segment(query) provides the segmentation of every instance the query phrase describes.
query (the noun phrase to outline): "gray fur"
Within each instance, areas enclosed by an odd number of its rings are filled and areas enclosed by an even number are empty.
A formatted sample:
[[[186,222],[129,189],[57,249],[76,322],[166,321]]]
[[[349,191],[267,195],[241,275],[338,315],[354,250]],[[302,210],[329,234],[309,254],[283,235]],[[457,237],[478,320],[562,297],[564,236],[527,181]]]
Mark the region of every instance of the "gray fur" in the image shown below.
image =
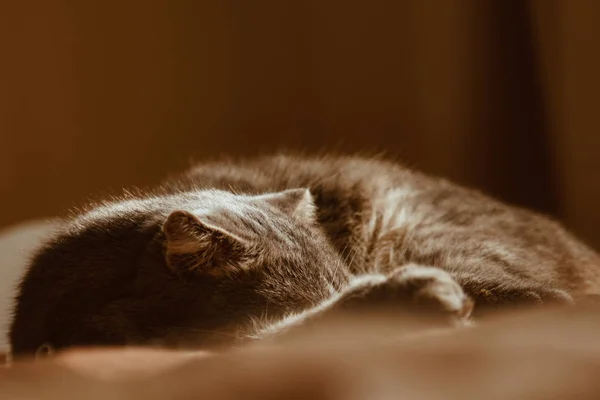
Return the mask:
[[[19,288],[10,338],[15,355],[32,353],[46,342],[58,348],[76,345],[133,344],[159,344],[169,346],[202,346],[229,345],[240,339],[276,334],[336,311],[391,306],[396,310],[437,311],[455,321],[468,319],[474,299],[476,311],[523,303],[567,302],[600,292],[600,261],[596,253],[577,240],[558,223],[542,215],[498,202],[480,193],[406,168],[399,164],[377,158],[347,157],[301,157],[278,155],[243,160],[206,162],[195,166],[184,175],[170,179],[151,193],[130,194],[84,210],[38,252]]]

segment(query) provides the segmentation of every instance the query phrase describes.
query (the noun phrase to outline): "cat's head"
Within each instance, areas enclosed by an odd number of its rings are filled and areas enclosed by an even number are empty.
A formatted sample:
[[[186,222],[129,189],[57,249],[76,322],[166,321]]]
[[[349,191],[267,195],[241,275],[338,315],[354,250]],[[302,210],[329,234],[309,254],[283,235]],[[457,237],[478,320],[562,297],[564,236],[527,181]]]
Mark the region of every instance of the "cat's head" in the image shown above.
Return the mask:
[[[39,251],[19,287],[10,339],[15,355],[35,352],[41,346],[46,344],[56,348],[97,345],[148,344],[175,346],[205,346],[230,342],[250,331],[253,324],[273,319],[314,306],[339,290],[347,278],[342,261],[316,222],[316,212],[310,192],[303,188],[257,196],[241,195],[212,190],[121,201],[96,207],[72,220],[65,229]]]

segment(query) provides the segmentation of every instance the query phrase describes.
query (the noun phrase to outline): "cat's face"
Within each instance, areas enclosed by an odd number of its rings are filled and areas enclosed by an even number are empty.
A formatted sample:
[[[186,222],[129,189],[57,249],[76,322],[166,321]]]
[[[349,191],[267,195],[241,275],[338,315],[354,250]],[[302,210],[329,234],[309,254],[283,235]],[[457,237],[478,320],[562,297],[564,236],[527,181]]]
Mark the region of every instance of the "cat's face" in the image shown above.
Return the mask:
[[[218,191],[207,191],[113,203],[94,209],[72,221],[69,227],[38,253],[21,285],[10,335],[14,354],[31,353],[44,343],[57,348],[77,345],[150,344],[197,347],[228,343],[251,331],[253,323],[278,318],[287,313],[300,311],[320,303],[342,287],[347,277],[342,261],[316,223],[314,206],[308,190],[299,189],[259,196],[244,196]]]

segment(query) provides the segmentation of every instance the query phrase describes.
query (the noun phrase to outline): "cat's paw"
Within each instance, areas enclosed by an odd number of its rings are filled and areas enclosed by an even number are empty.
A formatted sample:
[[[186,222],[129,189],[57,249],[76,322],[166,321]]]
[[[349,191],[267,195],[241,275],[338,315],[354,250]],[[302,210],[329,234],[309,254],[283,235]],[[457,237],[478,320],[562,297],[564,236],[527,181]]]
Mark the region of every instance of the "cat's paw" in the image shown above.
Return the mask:
[[[363,305],[385,307],[392,307],[399,310],[421,316],[431,316],[452,321],[467,321],[473,309],[473,302],[465,293],[462,288],[453,278],[450,274],[438,268],[410,264],[397,269],[390,276],[366,277],[356,283],[349,294],[347,305],[352,306]]]
[[[442,313],[463,320],[468,319],[473,309],[474,303],[461,287],[449,273],[439,268],[414,265],[407,265],[396,270],[390,277],[390,283],[406,293],[409,297],[412,304],[419,310],[435,313]]]

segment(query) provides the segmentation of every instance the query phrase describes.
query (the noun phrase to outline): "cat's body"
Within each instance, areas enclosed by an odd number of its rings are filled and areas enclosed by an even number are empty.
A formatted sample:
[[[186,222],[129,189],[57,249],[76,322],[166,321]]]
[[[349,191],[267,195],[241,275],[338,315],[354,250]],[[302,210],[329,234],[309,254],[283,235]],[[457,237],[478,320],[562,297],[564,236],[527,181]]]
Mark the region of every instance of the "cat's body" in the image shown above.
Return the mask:
[[[39,252],[20,287],[10,339],[15,353],[30,353],[46,342],[55,347],[96,344],[157,343],[169,345],[207,345],[214,342],[231,342],[240,337],[260,337],[326,314],[331,310],[395,304],[398,308],[435,309],[458,319],[469,316],[471,306],[463,291],[479,306],[551,301],[569,302],[587,294],[600,294],[600,260],[597,254],[576,240],[558,224],[542,216],[494,201],[484,195],[382,160],[353,157],[306,158],[280,155],[240,161],[221,161],[198,165],[182,176],[168,181],[150,196],[142,195],[96,207],[74,219],[67,228]]]
[[[353,274],[380,272],[388,273],[396,267],[410,262],[441,267],[458,273],[474,272],[481,279],[516,280],[530,280],[544,286],[560,287],[575,295],[600,290],[600,261],[596,253],[586,248],[556,223],[543,216],[495,201],[477,191],[460,187],[443,179],[428,176],[393,163],[380,160],[355,157],[302,159],[287,156],[269,157],[212,167],[201,165],[188,172],[180,182],[186,188],[211,187],[257,194],[295,188],[310,188],[318,213],[318,219],[336,248],[347,260]]]

